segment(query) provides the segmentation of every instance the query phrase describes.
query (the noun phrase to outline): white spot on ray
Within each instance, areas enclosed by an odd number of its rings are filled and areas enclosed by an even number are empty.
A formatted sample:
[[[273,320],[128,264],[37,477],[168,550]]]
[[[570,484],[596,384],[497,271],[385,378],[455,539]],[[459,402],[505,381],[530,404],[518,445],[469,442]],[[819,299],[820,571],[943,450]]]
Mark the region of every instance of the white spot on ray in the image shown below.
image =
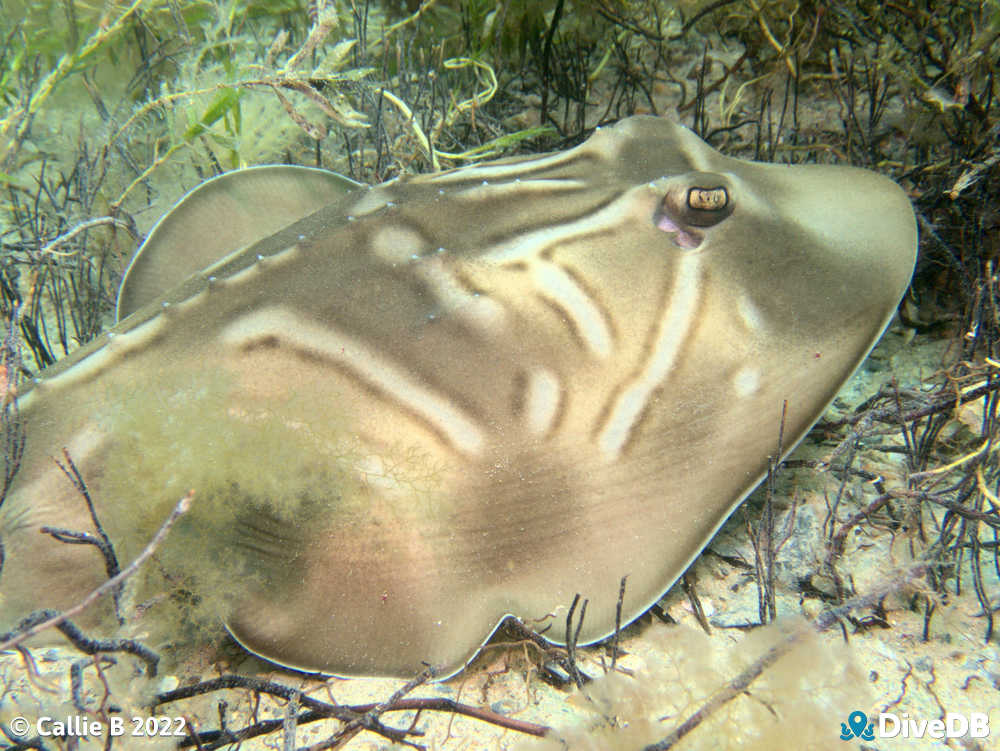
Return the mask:
[[[374,234],[371,240],[372,251],[376,257],[391,263],[407,263],[421,256],[426,250],[426,243],[419,233],[405,227],[389,225],[378,229]]]
[[[613,459],[618,457],[653,393],[669,377],[681,347],[692,327],[700,291],[700,260],[697,254],[685,254],[679,258],[677,270],[664,314],[661,319],[652,352],[641,373],[620,394],[598,438],[599,447],[607,457]]]
[[[457,450],[468,455],[477,455],[482,451],[485,441],[484,435],[477,423],[446,397],[422,384],[401,366],[375,352],[364,343],[331,327],[321,326],[300,317],[281,307],[271,307],[246,315],[227,327],[222,333],[221,340],[227,346],[243,348],[262,340],[276,339],[283,345],[311,354],[345,367],[359,379],[399,404],[403,409],[414,413],[442,435]]]
[[[359,478],[368,486],[386,490],[394,490],[399,488],[400,484],[388,469],[385,461],[381,456],[371,455],[356,461],[355,470]]]
[[[757,333],[763,330],[764,326],[764,320],[760,311],[747,294],[743,293],[738,296],[737,301],[737,311],[740,318],[747,330],[752,333]]]
[[[561,385],[557,376],[548,369],[540,369],[531,373],[527,385],[525,417],[528,431],[532,434],[538,436],[546,434],[552,427],[560,406],[561,396]]]
[[[751,396],[756,393],[760,386],[760,379],[761,375],[758,369],[750,366],[746,366],[737,371],[732,381],[733,387],[738,397],[746,397]]]
[[[612,343],[610,330],[603,312],[595,300],[562,268],[552,263],[533,263],[534,280],[540,293],[557,304],[572,321],[577,331],[592,354],[603,359],[611,354]]]

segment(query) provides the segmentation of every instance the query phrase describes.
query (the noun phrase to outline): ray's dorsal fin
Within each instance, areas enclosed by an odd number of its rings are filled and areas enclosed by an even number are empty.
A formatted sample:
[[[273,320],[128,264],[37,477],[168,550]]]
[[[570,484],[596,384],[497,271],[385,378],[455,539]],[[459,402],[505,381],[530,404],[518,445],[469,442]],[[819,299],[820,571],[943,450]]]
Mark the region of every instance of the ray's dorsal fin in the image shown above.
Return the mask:
[[[272,234],[334,201],[363,185],[329,170],[289,165],[273,165],[231,171],[203,183],[186,194],[153,228],[131,262],[124,276],[118,295],[117,320],[121,320],[166,292],[190,276],[235,251]]]

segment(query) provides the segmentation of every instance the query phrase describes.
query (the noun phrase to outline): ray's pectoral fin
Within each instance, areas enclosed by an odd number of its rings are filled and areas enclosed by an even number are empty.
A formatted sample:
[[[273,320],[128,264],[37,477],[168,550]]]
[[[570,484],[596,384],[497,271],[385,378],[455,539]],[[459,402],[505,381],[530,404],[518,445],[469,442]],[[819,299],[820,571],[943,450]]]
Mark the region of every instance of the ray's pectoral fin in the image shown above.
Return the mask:
[[[406,533],[414,525],[397,523],[377,512],[372,518],[335,514],[306,527],[267,523],[263,529],[257,519],[243,533],[243,544],[252,546],[251,557],[262,562],[271,573],[267,581],[258,580],[250,592],[232,608],[225,622],[232,636],[247,649],[285,667],[309,671],[320,669],[344,676],[367,674],[413,675],[427,663],[450,673],[460,668],[493,624],[469,617],[467,611],[479,612],[475,591],[467,591],[442,572],[441,547],[424,541],[431,535],[415,537]]]
[[[246,169],[225,173],[201,184],[189,192],[155,226],[127,269],[119,291],[117,316],[120,320],[172,289],[187,278],[234,252],[266,237],[332,203],[362,185],[343,176],[326,170],[286,165],[273,165]]]

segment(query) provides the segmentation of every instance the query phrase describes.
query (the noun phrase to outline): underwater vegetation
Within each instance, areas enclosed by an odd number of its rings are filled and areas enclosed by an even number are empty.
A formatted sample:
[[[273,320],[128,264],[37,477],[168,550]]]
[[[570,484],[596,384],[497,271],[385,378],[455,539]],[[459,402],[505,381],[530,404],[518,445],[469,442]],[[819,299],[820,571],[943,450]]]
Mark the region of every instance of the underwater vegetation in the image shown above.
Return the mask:
[[[997,111],[993,61],[997,58],[998,14],[996,3],[872,3],[442,2],[406,8],[367,3],[5,3],[0,68],[3,206],[0,290],[8,326],[3,350],[5,497],[31,444],[16,397],[40,371],[95,338],[113,322],[117,284],[137,244],[174,200],[207,177],[235,168],[277,162],[332,169],[366,185],[508,155],[564,150],[581,142],[592,128],[635,114],[668,114],[729,156],[790,163],[852,164],[884,173],[904,187],[915,208],[922,240],[915,279],[888,342],[864,368],[865,392],[842,396],[796,454],[772,471],[763,489],[735,518],[741,539],[709,556],[746,580],[754,601],[742,630],[794,613],[808,616],[828,648],[832,632],[854,647],[916,628],[912,654],[949,636],[985,665],[996,646],[998,489],[997,432]],[[86,656],[77,668],[76,709],[103,717],[115,701],[149,711],[188,701],[184,743],[210,748],[258,737],[292,745],[306,731],[315,747],[360,746],[373,734],[405,745],[430,743],[414,733],[445,712],[476,715],[473,696],[445,701],[420,681],[390,689],[373,702],[324,701],[325,683],[249,676],[220,628],[194,622],[177,627],[206,635],[203,671],[188,667],[194,657],[136,616],[164,599],[183,618],[199,595],[183,585],[142,593],[128,564],[142,557],[169,582],[186,556],[168,543],[194,523],[205,483],[182,472],[173,480],[169,505],[142,510],[145,539],[152,538],[182,496],[191,503],[156,546],[125,542],[113,517],[89,521],[83,455],[72,444],[59,461],[79,482],[81,521],[56,532],[68,544],[89,529],[94,565],[125,581],[117,597],[123,640],[75,615],[60,628]],[[757,696],[774,697],[773,710],[748,722],[759,729],[794,712],[765,681],[794,681],[777,662],[721,663],[712,684],[665,710],[663,659],[650,658],[636,683],[645,716],[625,714],[630,689],[608,689],[584,734],[566,733],[564,748],[601,738],[606,747],[717,747],[727,722],[710,723]],[[492,683],[530,674],[580,683],[604,670],[620,685],[642,647],[642,628],[603,624],[609,644],[579,651],[568,623],[562,649],[520,633],[510,636],[532,659],[505,665],[505,677],[478,677],[484,705]],[[890,686],[868,673],[867,692],[836,697],[834,732],[855,701],[868,713],[919,694],[913,676]],[[139,488],[158,455],[123,441],[108,467],[107,487]],[[159,386],[138,376],[128,408],[102,417],[122,435],[146,429]],[[708,575],[686,577],[680,597],[719,641],[721,614],[697,605],[722,602]],[[162,427],[164,447],[185,442],[183,410],[196,412],[227,384],[205,378]],[[535,734],[556,723],[526,706],[513,717],[495,700],[477,721]],[[293,468],[308,439],[271,421],[265,450]],[[6,668],[1,722],[9,722],[15,687],[32,675],[30,658],[20,651]],[[206,446],[213,432],[239,433],[240,417],[215,407],[197,441]],[[130,679],[138,669],[155,673],[158,661],[183,675],[183,688]],[[254,474],[238,441],[211,449],[220,461]],[[295,505],[297,488],[273,479],[268,495],[290,499],[269,523],[279,523]],[[581,633],[616,605],[612,591],[582,615]],[[271,695],[276,704],[220,718],[219,701],[251,704]],[[423,474],[407,480],[433,486],[439,468],[410,455]],[[221,509],[217,540],[236,527],[240,510]],[[862,297],[871,281],[859,272],[839,294]],[[342,414],[314,415],[299,403],[292,415],[337,423]],[[779,453],[778,415],[772,414],[773,436],[757,437]],[[181,469],[199,464],[168,448]],[[903,364],[916,351],[927,352],[918,368]],[[661,609],[676,620],[682,617],[669,597]],[[805,490],[820,482],[824,488],[811,503]],[[355,446],[338,446],[337,457],[349,457]],[[310,483],[344,482],[315,474]],[[822,317],[819,299],[807,312]]]

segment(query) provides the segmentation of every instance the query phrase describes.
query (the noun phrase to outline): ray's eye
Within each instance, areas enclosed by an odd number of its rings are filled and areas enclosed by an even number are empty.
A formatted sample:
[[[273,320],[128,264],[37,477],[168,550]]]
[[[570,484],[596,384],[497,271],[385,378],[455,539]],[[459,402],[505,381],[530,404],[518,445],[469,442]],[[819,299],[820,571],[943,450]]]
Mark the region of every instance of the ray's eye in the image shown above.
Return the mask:
[[[700,231],[717,225],[731,215],[734,209],[733,195],[725,177],[709,173],[691,173],[677,179],[676,183],[667,188],[659,209],[654,216],[654,222],[658,229],[670,234],[675,244],[684,249],[693,249],[699,247],[704,239],[704,233]]]
[[[684,204],[681,208],[681,219],[692,226],[704,228],[714,226],[730,215],[733,209],[733,203],[728,189],[724,186],[716,184],[705,186],[692,186],[687,190]]]
[[[689,209],[696,211],[709,211],[714,212],[722,210],[728,206],[729,200],[728,191],[723,187],[708,188],[696,187],[692,187],[688,192],[687,203]]]

